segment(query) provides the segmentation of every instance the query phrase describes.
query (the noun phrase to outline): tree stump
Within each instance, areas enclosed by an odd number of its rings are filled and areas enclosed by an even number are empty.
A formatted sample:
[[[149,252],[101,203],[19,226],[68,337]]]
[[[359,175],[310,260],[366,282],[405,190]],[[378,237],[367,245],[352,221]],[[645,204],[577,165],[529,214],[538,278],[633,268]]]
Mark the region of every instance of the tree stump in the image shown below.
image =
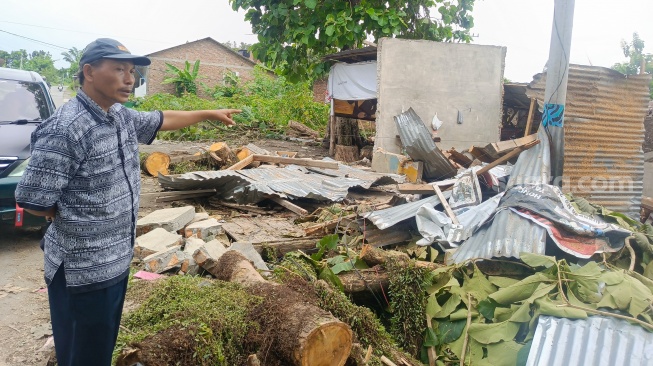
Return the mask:
[[[153,152],[146,156],[142,161],[141,166],[142,170],[152,176],[156,176],[160,173],[164,175],[169,175],[169,167],[171,160],[170,155],[160,152]]]
[[[209,151],[215,154],[220,161],[217,163],[221,166],[225,166],[227,167],[231,166],[239,161],[236,155],[225,142],[218,142],[213,144],[209,147]]]
[[[359,151],[357,146],[350,146],[336,145],[335,155],[334,159],[338,161],[347,162],[354,162],[359,160]]]

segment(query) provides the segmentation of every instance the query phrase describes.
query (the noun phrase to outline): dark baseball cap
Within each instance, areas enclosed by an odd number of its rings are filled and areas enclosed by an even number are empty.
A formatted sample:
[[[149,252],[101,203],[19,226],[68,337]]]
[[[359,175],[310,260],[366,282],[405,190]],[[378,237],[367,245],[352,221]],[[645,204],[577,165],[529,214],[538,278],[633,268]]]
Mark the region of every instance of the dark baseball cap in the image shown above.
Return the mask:
[[[100,38],[90,43],[87,47],[86,47],[80,60],[80,66],[91,63],[98,60],[103,59],[126,60],[132,61],[135,65],[142,66],[150,65],[151,61],[147,57],[131,54],[127,48],[119,42],[115,40],[107,38]]]

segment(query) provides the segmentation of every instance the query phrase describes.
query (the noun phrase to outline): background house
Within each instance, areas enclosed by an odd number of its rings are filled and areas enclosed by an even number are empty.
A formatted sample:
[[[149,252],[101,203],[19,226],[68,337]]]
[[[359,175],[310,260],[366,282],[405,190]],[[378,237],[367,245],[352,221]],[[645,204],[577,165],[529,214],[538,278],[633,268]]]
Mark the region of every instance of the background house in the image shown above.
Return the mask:
[[[168,93],[174,93],[174,84],[163,84],[168,69],[165,63],[169,63],[179,68],[184,68],[185,61],[189,61],[192,65],[196,60],[200,59],[199,78],[198,83],[203,83],[211,87],[223,83],[225,73],[229,70],[237,74],[242,80],[250,80],[253,76],[253,70],[256,63],[210,37],[165,49],[147,55],[152,62],[148,69],[145,78],[147,80],[146,95],[163,92]],[[200,95],[204,94],[203,88],[199,88],[198,92]]]

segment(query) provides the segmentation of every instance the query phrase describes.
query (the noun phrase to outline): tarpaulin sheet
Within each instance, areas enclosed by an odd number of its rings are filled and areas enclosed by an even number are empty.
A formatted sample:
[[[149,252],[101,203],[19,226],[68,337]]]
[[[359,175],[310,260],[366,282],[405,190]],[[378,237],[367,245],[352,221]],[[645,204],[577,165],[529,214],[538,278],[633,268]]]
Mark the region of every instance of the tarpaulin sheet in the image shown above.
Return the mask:
[[[499,209],[510,208],[516,213],[547,229],[549,235],[561,250],[581,258],[588,258],[596,252],[612,252],[621,249],[624,245],[624,240],[633,233],[615,225],[606,222],[597,217],[593,217],[577,211],[563,194],[559,187],[545,184],[520,184],[512,187],[506,192],[499,205]]]
[[[332,99],[347,100],[365,100],[377,98],[377,65],[376,61],[370,61],[352,64],[338,63],[333,65],[330,71],[328,81],[328,90],[329,94]]]

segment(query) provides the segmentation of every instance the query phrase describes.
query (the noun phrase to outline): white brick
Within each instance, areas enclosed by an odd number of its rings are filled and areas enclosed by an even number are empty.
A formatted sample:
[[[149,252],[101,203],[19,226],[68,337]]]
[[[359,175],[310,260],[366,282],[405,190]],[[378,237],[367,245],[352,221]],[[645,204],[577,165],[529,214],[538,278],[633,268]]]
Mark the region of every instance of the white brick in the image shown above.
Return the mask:
[[[223,225],[213,218],[212,218],[194,223],[187,226],[185,230],[185,238],[194,237],[192,236],[205,240],[212,240],[217,235],[223,232],[222,226]]]
[[[183,228],[195,217],[195,208],[192,206],[186,206],[184,207],[164,209],[155,211],[142,218],[137,221],[137,235],[139,236],[148,232],[156,228],[162,228],[170,232],[174,232]]]
[[[204,247],[207,244],[201,239],[192,237],[186,239],[185,242],[184,252],[189,259],[188,268],[185,272],[190,275],[194,275],[198,274],[199,270],[199,266],[194,259],[193,255],[197,251]]]
[[[158,252],[147,257],[143,260],[145,263],[145,270],[157,273],[161,273],[178,266],[182,271],[186,272],[188,268],[189,259],[183,251],[181,251],[181,246],[175,246],[164,251]]]
[[[198,212],[200,213],[196,213],[193,219],[189,224],[189,225],[197,222],[209,219],[209,214],[205,212]]]
[[[180,246],[183,242],[182,236],[175,233],[171,233],[162,228],[157,228],[141,236],[137,237],[134,249],[134,254],[137,258],[142,259],[152,254],[166,250],[171,247]]]

